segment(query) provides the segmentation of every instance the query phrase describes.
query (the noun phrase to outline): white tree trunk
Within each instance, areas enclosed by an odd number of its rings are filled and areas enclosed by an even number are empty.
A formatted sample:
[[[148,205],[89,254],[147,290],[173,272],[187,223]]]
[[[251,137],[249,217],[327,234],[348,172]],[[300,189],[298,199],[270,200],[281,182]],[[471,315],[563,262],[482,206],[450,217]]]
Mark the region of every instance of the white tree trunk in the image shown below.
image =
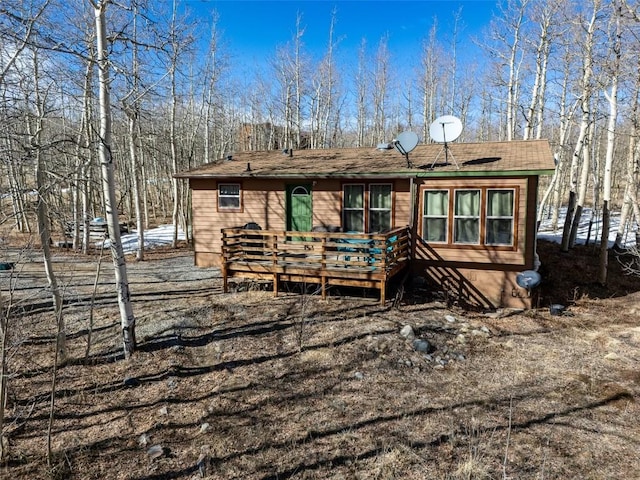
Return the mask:
[[[65,324],[62,309],[63,305],[62,296],[53,267],[51,256],[50,244],[51,240],[50,227],[47,205],[44,193],[47,189],[41,143],[41,138],[45,113],[45,107],[40,90],[39,58],[35,50],[33,56],[34,92],[37,116],[34,127],[27,118],[26,124],[28,130],[31,150],[35,156],[35,173],[38,195],[36,212],[38,229],[43,255],[43,264],[51,293],[56,321],[57,339],[56,344],[58,349],[55,355],[56,359],[62,364],[66,362],[66,339]]]
[[[608,214],[611,202],[612,172],[616,133],[618,106],[617,98],[621,59],[621,28],[620,21],[622,6],[619,1],[613,1],[613,11],[612,15],[615,27],[614,39],[612,47],[613,58],[613,62],[610,74],[611,82],[610,91],[605,93],[610,109],[607,127],[607,144],[604,169],[603,182],[603,225],[600,249],[600,269],[599,282],[604,285],[607,281],[608,269],[608,240],[610,228],[610,223]]]
[[[109,65],[107,55],[107,40],[105,18],[105,10],[110,0],[101,0],[94,5],[99,77],[99,106],[100,128],[99,154],[105,205],[105,217],[108,225],[110,246],[114,267],[117,298],[120,314],[124,355],[127,360],[132,355],[136,348],[135,325],[135,319],[131,302],[125,257],[120,236],[119,221],[116,199],[114,168],[111,149],[111,117]]]
[[[171,76],[171,92],[170,127],[170,144],[172,172],[176,174],[178,170],[177,137],[176,125],[177,121],[176,117],[177,105],[177,75],[179,47],[176,39],[177,5],[175,0],[173,1],[173,11],[171,25],[171,32],[172,44],[170,72]],[[173,230],[172,247],[177,248],[179,221],[180,193],[179,182],[174,176],[172,180],[173,203],[172,218]]]
[[[125,107],[128,119],[129,154],[131,167],[132,197],[135,211],[138,242],[136,253],[136,259],[143,262],[145,249],[144,234],[144,225],[140,191],[139,154],[141,150],[139,143],[140,139],[138,134],[140,129],[139,125],[140,111],[140,102],[139,81],[140,69],[138,55],[137,23],[138,19],[138,6],[135,1],[133,7],[132,46],[132,88],[131,95],[133,99],[129,108]]]
[[[8,331],[9,309],[5,310],[5,305],[2,295],[0,291],[0,462],[4,462],[6,455],[6,451],[5,446],[9,444],[5,440],[4,431],[5,409],[7,394],[7,359],[9,355],[8,348]]]
[[[600,0],[594,0],[593,5],[592,15],[586,29],[583,50],[583,73],[581,81],[581,90],[580,103],[582,112],[581,116],[580,129],[573,153],[569,174],[570,176],[570,195],[575,195],[578,179],[578,170],[584,149],[584,145],[585,139],[591,118],[590,106],[592,91],[593,56],[594,42],[594,38],[597,16],[600,5]],[[564,226],[561,247],[562,252],[568,251],[570,242],[571,230],[571,226],[573,222],[573,212],[567,212]]]
[[[428,42],[423,45],[422,53],[421,68],[422,66],[421,81],[422,105],[422,113],[423,121],[422,136],[423,142],[427,142],[429,138],[429,125],[435,118],[436,72],[436,61],[437,57],[436,46],[436,38],[437,30],[435,21],[429,33]]]
[[[576,207],[572,222],[570,234],[569,247],[572,248],[575,244],[585,203],[587,197],[589,174],[593,171],[591,163],[591,153],[595,139],[595,122],[591,122],[588,129],[583,146],[582,162],[577,190],[576,201]]]
[[[529,0],[522,0],[518,8],[518,12],[515,20],[512,26],[513,30],[512,34],[513,40],[510,49],[509,64],[508,62],[509,73],[507,86],[506,125],[506,131],[507,141],[514,140],[516,127],[516,113],[518,104],[519,80],[519,65],[520,61],[518,58],[520,51],[520,35],[525,12]]]
[[[301,28],[301,22],[302,18],[299,13],[296,20],[295,53],[294,75],[295,91],[295,122],[296,148],[302,148],[302,140],[301,136],[302,122],[302,100],[304,92],[303,81],[303,62],[301,56],[301,40],[305,30]]]
[[[640,223],[640,207],[636,193],[639,189],[639,176],[637,167],[640,156],[640,151],[638,147],[638,137],[640,134],[639,102],[640,92],[640,76],[637,76],[633,97],[633,107],[631,120],[632,130],[629,136],[629,149],[627,154],[626,171],[626,182],[623,208],[621,214],[619,226],[616,236],[615,245],[621,247],[625,232],[627,226],[631,224],[634,217],[636,222],[636,229]],[[638,59],[638,66],[635,68],[640,68],[640,56]],[[636,72],[640,73],[640,69]]]
[[[544,106],[544,94],[546,82],[547,66],[550,50],[550,41],[551,13],[545,9],[541,14],[540,25],[540,34],[536,50],[536,69],[530,102],[525,120],[525,124],[523,132],[523,139],[528,140],[533,137],[534,127],[536,132],[536,138],[540,138],[543,104]]]
[[[356,83],[355,87],[357,91],[357,140],[356,147],[362,147],[365,145],[365,138],[367,126],[368,109],[367,108],[368,85],[367,78],[368,72],[366,60],[366,42],[362,40],[359,52],[358,69],[355,83]]]

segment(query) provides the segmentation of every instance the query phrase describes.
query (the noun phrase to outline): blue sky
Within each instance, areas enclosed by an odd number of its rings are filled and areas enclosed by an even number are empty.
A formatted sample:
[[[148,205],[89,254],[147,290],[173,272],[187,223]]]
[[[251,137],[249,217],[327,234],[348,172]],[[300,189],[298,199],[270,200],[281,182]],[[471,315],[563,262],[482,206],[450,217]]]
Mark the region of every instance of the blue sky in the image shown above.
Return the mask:
[[[414,57],[419,58],[421,46],[436,17],[439,35],[445,44],[451,40],[454,15],[461,7],[461,31],[458,44],[462,55],[473,48],[469,39],[480,34],[487,25],[496,9],[496,0],[444,0],[384,1],[358,0],[346,1],[324,0],[309,1],[203,0],[179,0],[181,5],[188,8],[194,16],[209,18],[211,12],[215,10],[219,16],[218,24],[227,52],[234,60],[244,63],[261,63],[266,58],[273,56],[277,47],[291,41],[294,36],[297,13],[302,14],[302,24],[305,29],[303,40],[305,51],[315,57],[320,57],[326,49],[332,9],[337,8],[336,37],[340,39],[338,49],[342,56],[357,61],[357,52],[363,38],[367,40],[368,48],[374,50],[383,36],[388,35],[388,48],[391,55],[403,61]]]

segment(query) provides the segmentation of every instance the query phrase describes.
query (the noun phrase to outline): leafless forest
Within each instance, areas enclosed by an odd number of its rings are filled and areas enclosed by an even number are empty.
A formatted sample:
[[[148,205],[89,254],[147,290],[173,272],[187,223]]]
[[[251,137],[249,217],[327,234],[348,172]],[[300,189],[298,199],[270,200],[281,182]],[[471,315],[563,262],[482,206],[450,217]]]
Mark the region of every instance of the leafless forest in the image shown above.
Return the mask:
[[[126,224],[143,238],[145,229],[167,221],[189,233],[189,194],[187,185],[171,177],[174,173],[225,157],[236,151],[292,148],[371,147],[394,138],[400,131],[413,130],[428,142],[428,125],[441,114],[456,114],[465,126],[460,142],[549,138],[557,161],[557,171],[540,192],[539,216],[548,215],[557,223],[559,207],[568,207],[561,251],[571,252],[583,208],[588,207],[603,220],[599,268],[592,272],[602,286],[608,284],[608,218],[612,209],[622,213],[615,247],[624,248],[624,239],[638,235],[640,60],[640,12],[637,0],[504,0],[491,24],[475,42],[482,54],[474,63],[461,62],[460,18],[449,19],[456,28],[442,33],[437,23],[424,33],[421,57],[400,72],[385,36],[372,43],[363,41],[357,58],[345,59],[340,50],[339,10],[327,20],[326,50],[319,59],[305,51],[305,26],[309,20],[300,12],[289,43],[275,46],[267,67],[252,77],[241,76],[228,51],[217,18],[195,18],[173,1],[93,0],[2,0],[0,11],[0,260],[8,269],[17,256],[36,255],[44,276],[54,333],[48,339],[52,379],[48,426],[49,436],[41,454],[55,465],[50,433],[55,426],[57,368],[77,361],[68,346],[64,283],[56,272],[55,249],[64,245],[99,268],[103,255],[90,248],[90,220],[102,216],[107,223],[112,247],[106,254],[113,261],[119,328],[125,359],[136,351],[136,322],[118,224]],[[19,374],[12,356],[25,337],[15,333],[16,318],[9,291],[0,291],[0,461],[10,453],[6,409],[12,380]],[[142,240],[135,259],[146,260]]]
[[[237,78],[238,59],[230,59],[215,19],[190,18],[170,2],[116,2],[87,0],[70,4],[49,0],[5,0],[0,15],[1,168],[0,187],[9,209],[3,215],[21,232],[37,231],[28,214],[41,196],[46,203],[53,233],[60,233],[65,222],[105,216],[98,150],[100,145],[99,50],[96,39],[95,10],[104,13],[110,116],[112,134],[109,147],[114,162],[118,209],[124,218],[142,228],[167,217],[187,225],[188,197],[185,185],[172,181],[171,173],[216,160],[237,150],[374,146],[409,128],[428,141],[428,124],[441,114],[457,115],[465,126],[461,141],[510,140],[516,138],[549,138],[558,160],[558,174],[545,201],[552,213],[574,191],[577,208],[592,204],[599,211],[607,200],[635,225],[637,182],[639,12],[637,2],[628,0],[576,2],[553,0],[506,1],[482,38],[476,40],[484,55],[472,64],[460,64],[455,51],[463,50],[457,30],[440,32],[436,23],[424,36],[421,55],[410,68],[396,66],[385,37],[374,44],[363,41],[357,60],[340,57],[338,18],[328,19],[327,48],[321,59],[305,53],[303,12],[291,30],[296,32],[287,44],[275,46],[266,72],[260,71],[252,78]],[[37,170],[44,174],[38,185]]]

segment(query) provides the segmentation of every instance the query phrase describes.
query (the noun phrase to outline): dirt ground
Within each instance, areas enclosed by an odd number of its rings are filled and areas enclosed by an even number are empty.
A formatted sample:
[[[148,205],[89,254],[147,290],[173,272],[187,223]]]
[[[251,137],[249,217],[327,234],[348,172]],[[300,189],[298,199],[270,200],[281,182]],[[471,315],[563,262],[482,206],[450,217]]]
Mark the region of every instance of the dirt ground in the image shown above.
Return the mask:
[[[543,283],[538,309],[526,312],[466,312],[443,303],[435,292],[409,288],[398,306],[379,306],[375,293],[333,290],[325,302],[312,291],[293,290],[278,297],[254,284],[242,284],[231,294],[222,294],[219,270],[194,268],[192,253],[187,249],[156,251],[143,262],[127,261],[139,347],[132,359],[123,361],[110,258],[103,260],[95,297],[92,301],[98,259],[56,251],[54,267],[63,287],[69,360],[58,372],[51,442],[54,455],[50,466],[46,458],[55,325],[43,270],[37,252],[6,254],[18,262],[13,272],[0,272],[3,312],[9,308],[8,397],[5,420],[7,458],[0,468],[0,477],[8,479],[359,479],[594,479],[639,478],[640,412],[636,399],[640,396],[640,279],[623,276],[612,258],[608,287],[600,287],[593,281],[598,262],[592,247],[583,247],[563,256],[553,244],[541,244]],[[566,305],[563,315],[550,316],[550,303]]]

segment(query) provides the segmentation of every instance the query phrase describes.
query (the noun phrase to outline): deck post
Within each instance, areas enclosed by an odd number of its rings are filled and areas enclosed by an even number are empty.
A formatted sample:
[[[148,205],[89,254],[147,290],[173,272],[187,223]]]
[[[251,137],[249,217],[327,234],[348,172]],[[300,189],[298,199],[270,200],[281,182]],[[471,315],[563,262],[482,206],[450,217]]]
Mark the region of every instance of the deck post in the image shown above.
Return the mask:
[[[384,307],[386,302],[386,283],[383,279],[380,283],[380,304],[383,308]]]
[[[224,293],[228,293],[228,277],[227,273],[226,262],[223,262],[222,267],[221,265],[221,270],[223,281],[223,291]]]
[[[277,297],[278,295],[279,284],[278,286],[279,279],[279,276],[277,272],[274,272],[273,277],[273,287],[274,297]]]
[[[274,270],[276,269],[278,257],[277,256],[277,252],[278,244],[277,235],[272,235],[271,238],[271,251],[272,263]]]
[[[326,272],[326,245],[327,239],[324,235],[321,239],[321,272]],[[326,298],[326,284],[327,280],[325,275],[322,275],[321,278],[322,285],[321,286],[321,291],[322,299],[325,300]]]

